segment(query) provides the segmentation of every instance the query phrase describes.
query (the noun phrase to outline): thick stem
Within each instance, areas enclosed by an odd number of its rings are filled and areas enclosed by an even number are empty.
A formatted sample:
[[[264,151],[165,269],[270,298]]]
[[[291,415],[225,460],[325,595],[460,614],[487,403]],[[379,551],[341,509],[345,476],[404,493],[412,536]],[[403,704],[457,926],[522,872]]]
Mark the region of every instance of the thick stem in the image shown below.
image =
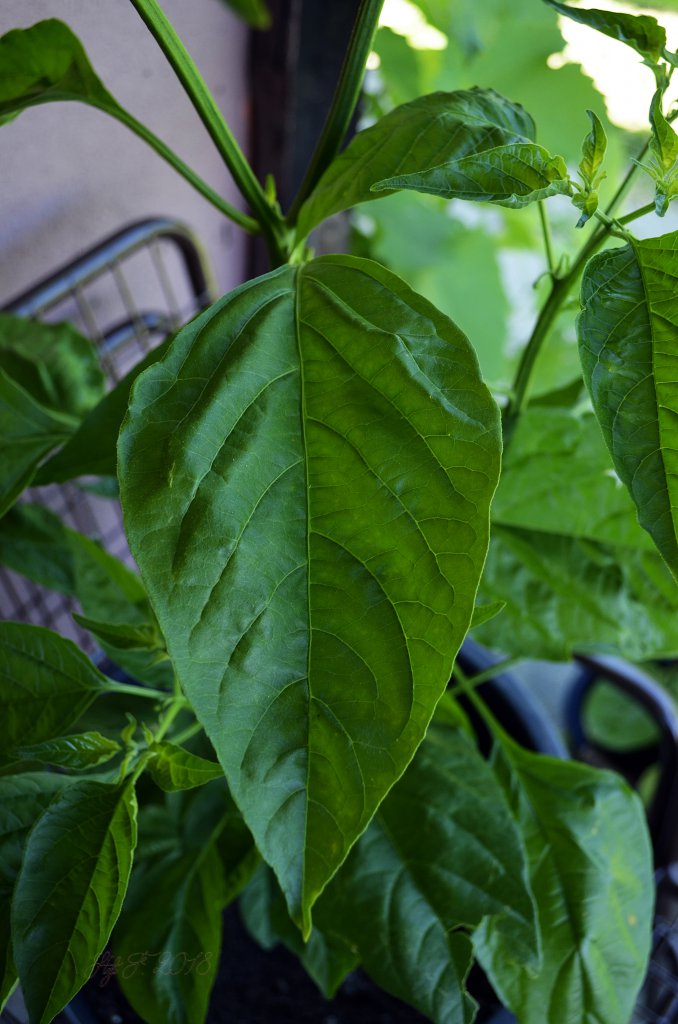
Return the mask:
[[[285,226],[269,203],[264,191],[221,113],[212,95],[178,35],[156,0],[130,0],[167,58],[233,177],[241,193],[249,205],[266,238],[273,256],[282,255],[285,248]]]
[[[288,215],[288,224],[294,224],[303,203],[313,190],[322,175],[337,154],[348,129],[359,98],[366,62],[371,50],[384,0],[361,0],[360,5],[332,103],[322,133],[301,186]]]

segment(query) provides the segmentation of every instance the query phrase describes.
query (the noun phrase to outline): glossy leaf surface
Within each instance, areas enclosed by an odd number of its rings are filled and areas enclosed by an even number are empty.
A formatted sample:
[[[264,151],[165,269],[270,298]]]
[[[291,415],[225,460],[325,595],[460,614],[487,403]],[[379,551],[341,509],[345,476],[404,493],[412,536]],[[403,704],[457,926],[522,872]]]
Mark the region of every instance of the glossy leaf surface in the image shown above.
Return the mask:
[[[44,628],[11,622],[0,622],[0,657],[3,663],[0,678],[0,712],[3,724],[3,749],[0,756],[6,759],[11,750],[63,735],[99,694],[107,691],[107,681],[75,644]]]
[[[487,544],[488,504],[497,481],[499,446],[496,410],[478,375],[476,360],[466,340],[451,322],[379,265],[349,257],[325,257],[299,268],[285,267],[232,293],[180,333],[166,359],[140,377],[120,441],[121,490],[130,542],[155,607],[179,678],[220,757],[232,792],[263,855],[276,870],[294,917],[308,931],[311,906],[419,745],[472,615],[474,595]]]
[[[437,720],[407,772],[380,807],[374,820],[318,903],[317,919],[321,930],[334,931],[355,947],[365,969],[379,985],[410,1003],[438,1024],[473,1019],[473,1002],[465,992],[463,982],[472,958],[471,934],[477,930],[477,943],[535,972],[540,959],[534,907],[527,885],[525,852],[504,797],[490,769],[462,728]]]
[[[548,5],[564,16],[598,31],[612,38],[625,43],[634,49],[651,63],[656,63],[661,57],[666,46],[666,32],[652,15],[636,15],[620,11],[592,9],[572,6],[552,0],[544,0]]]
[[[678,277],[678,231],[655,239],[647,239],[605,252],[593,258],[587,266],[582,283],[582,312],[578,322],[579,344],[584,375],[606,443],[619,476],[627,486],[638,511],[639,520],[652,537],[673,573],[678,576],[678,382],[678,299],[676,289]]]
[[[152,750],[155,755],[149,764],[149,772],[158,786],[168,792],[195,788],[223,776],[223,771],[220,765],[191,753],[172,743],[162,742],[153,745]]]
[[[561,157],[552,157],[534,142],[535,128],[531,116],[518,104],[512,103],[491,90],[473,89],[427,95],[393,110],[374,125],[357,134],[327,170],[300,212],[299,234],[302,238],[320,221],[337,212],[399,189],[411,189],[444,197],[489,201],[516,208],[550,195],[570,192],[568,172]]]
[[[120,911],[129,878],[136,839],[136,800],[132,784],[117,786],[85,781],[74,783],[48,807],[29,836],[12,903],[12,931],[14,938],[15,958],[31,1021],[48,1024],[86,981],[105,946]]]
[[[95,767],[112,759],[121,749],[120,744],[95,731],[52,738],[41,743],[19,748],[14,754],[21,760],[35,761],[72,770],[84,770]]]
[[[526,971],[504,950],[486,951],[480,958],[503,1002],[523,1024],[581,1024],[584,1020],[606,1024],[627,1024],[645,972],[650,946],[654,889],[651,852],[642,803],[619,777],[579,764],[531,754],[508,740],[496,754],[495,769],[508,794],[525,840],[531,865],[530,880],[537,904],[543,944],[543,964],[538,975]]]

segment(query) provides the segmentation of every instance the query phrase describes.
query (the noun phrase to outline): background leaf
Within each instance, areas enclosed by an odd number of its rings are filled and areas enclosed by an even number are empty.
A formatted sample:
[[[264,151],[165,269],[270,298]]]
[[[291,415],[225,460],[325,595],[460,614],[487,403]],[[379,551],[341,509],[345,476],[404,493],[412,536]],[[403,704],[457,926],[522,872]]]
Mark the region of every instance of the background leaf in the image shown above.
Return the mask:
[[[105,381],[94,344],[68,323],[48,324],[0,313],[0,367],[40,404],[51,411],[72,416],[77,423],[104,395]]]
[[[242,918],[249,932],[262,948],[271,950],[281,943],[296,956],[327,999],[331,999],[347,976],[358,964],[357,951],[339,935],[323,931],[315,924],[308,941],[304,942],[298,929],[289,916],[284,897],[271,870],[263,863],[257,870],[240,898],[239,907]]]
[[[120,911],[129,879],[136,840],[136,800],[132,783],[116,786],[84,781],[74,783],[51,803],[30,833],[12,904],[12,929],[17,967],[31,1022],[48,1024],[87,980],[105,946]]]
[[[462,727],[441,724],[438,719],[405,775],[384,801],[369,828],[318,903],[317,920],[321,930],[337,934],[356,948],[366,970],[379,985],[413,1005],[438,1024],[472,1020],[473,1004],[462,984],[472,959],[471,933],[479,928],[479,940],[502,956],[534,971],[539,962],[539,942],[531,896],[527,885],[525,852],[502,793],[489,768]]]
[[[678,498],[678,427],[675,410],[678,402],[678,353],[678,299],[675,286],[678,278],[678,231],[658,238],[643,240],[599,254],[588,263],[582,282],[582,311],[578,323],[579,345],[584,375],[603,434],[616,469],[635,502],[640,523],[649,532],[673,573],[678,575],[678,544],[676,533]]]
[[[107,692],[107,681],[76,645],[45,628],[10,622],[0,622],[0,652],[3,668],[0,677],[0,707],[3,723],[3,747],[0,758],[7,759],[10,751],[64,734],[98,695]]]
[[[543,964],[538,975],[523,970],[503,949],[481,951],[480,959],[503,1003],[514,1012],[522,1024],[576,1024],[593,1020],[603,1024],[627,1024],[643,979],[650,950],[654,888],[651,850],[641,801],[619,777],[583,765],[533,754],[508,741],[502,741],[501,749],[496,749],[494,767],[510,799],[526,844],[530,862],[530,880],[538,908],[543,945]]]
[[[140,819],[140,850],[122,915],[113,937],[113,948],[119,964],[118,979],[128,1000],[148,1024],[202,1024],[219,962],[223,907],[235,897],[254,867],[251,838],[242,841],[226,786],[213,783],[194,793],[181,794],[161,811],[160,820],[169,840],[165,848],[155,847],[154,816],[148,807]]]
[[[121,493],[130,543],[147,585],[183,687],[218,752],[232,791],[263,855],[276,870],[294,918],[308,931],[311,905],[418,746],[470,621],[477,579],[485,553],[488,503],[495,486],[499,450],[496,410],[480,380],[471,348],[455,326],[393,276],[372,262],[329,256],[299,268],[284,268],[239,288],[179,333],[167,358],[138,379],[120,442]]]
[[[263,0],[223,0],[224,3],[254,28],[259,29],[266,29],[270,27],[271,19],[268,9]]]
[[[70,784],[71,780],[66,776],[48,773],[23,773],[25,774],[0,777],[0,1006],[2,1006],[14,987],[17,977],[12,950],[10,915],[10,901],[23,856],[23,852],[28,832],[54,797]]]
[[[666,46],[666,33],[654,17],[644,14],[636,15],[620,11],[602,10],[571,6],[551,0],[544,1],[562,15],[627,44],[652,63],[659,61]]]
[[[84,770],[95,767],[112,759],[121,749],[120,744],[95,731],[53,738],[34,745],[21,747],[15,753],[21,760],[42,762],[42,763],[72,770]]]

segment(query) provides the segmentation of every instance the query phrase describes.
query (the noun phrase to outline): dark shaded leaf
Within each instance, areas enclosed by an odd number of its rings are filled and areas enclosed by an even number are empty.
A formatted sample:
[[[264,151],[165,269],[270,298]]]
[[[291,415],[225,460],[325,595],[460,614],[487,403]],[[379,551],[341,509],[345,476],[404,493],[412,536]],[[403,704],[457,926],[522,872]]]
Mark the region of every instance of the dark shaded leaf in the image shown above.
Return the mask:
[[[627,1024],[646,969],[650,949],[654,887],[651,848],[641,801],[618,776],[583,765],[532,754],[505,738],[495,753],[494,769],[505,788],[526,843],[530,864],[530,880],[537,904],[543,945],[543,963],[539,974],[527,971],[505,949],[483,950],[480,959],[503,1003],[525,1024],[581,1024],[585,1020],[601,1024]]]
[[[59,413],[48,410],[32,398],[29,393],[0,368],[0,435],[3,441],[0,451],[0,516],[4,515],[25,488],[29,486],[41,461],[50,451],[68,438],[74,428],[72,419]]]
[[[281,943],[296,956],[327,999],[332,998],[346,977],[358,964],[357,952],[340,935],[323,932],[316,923],[307,942],[304,942],[298,929],[289,917],[284,897],[271,870],[263,863],[256,872],[240,898],[239,908],[244,922],[249,932],[262,948],[270,950]]]
[[[3,749],[0,753],[6,760],[11,750],[63,735],[98,695],[107,692],[107,680],[74,644],[45,628],[10,622],[0,622],[0,711],[3,723]]]
[[[311,906],[419,745],[472,615],[474,595],[487,544],[487,508],[495,485],[499,452],[496,409],[480,380],[471,346],[453,324],[391,274],[370,261],[335,256],[281,269],[237,289],[179,334],[167,358],[138,379],[120,441],[121,491],[130,543],[147,585],[181,683],[221,760],[232,792],[263,855],[276,870],[294,918],[309,932]]]
[[[464,729],[437,720],[404,776],[381,805],[374,820],[318,903],[316,918],[321,930],[337,933],[356,948],[363,966],[378,984],[416,1007],[438,1024],[450,1024],[473,1019],[473,1002],[465,992],[463,981],[472,959],[472,934],[478,947],[534,973],[539,965],[539,941],[532,898],[528,887],[525,851],[500,787]]]
[[[73,435],[60,450],[41,466],[36,476],[36,483],[41,484],[66,481],[82,475],[101,475],[115,477],[117,470],[116,444],[119,431],[127,409],[131,387],[139,374],[164,356],[171,342],[171,337],[147,354],[87,415]]]
[[[136,839],[136,800],[132,783],[118,786],[82,781],[73,784],[51,803],[29,835],[12,905],[12,929],[15,958],[31,1021],[48,1024],[87,980],[107,942],[121,908],[129,878]]]
[[[582,311],[578,323],[579,344],[584,376],[617,473],[628,488],[636,506],[641,525],[649,532],[673,573],[678,576],[678,543],[676,532],[678,517],[678,293],[678,231],[658,238],[639,241],[599,254],[588,263],[582,283]]]
[[[48,410],[73,417],[76,423],[104,396],[105,381],[93,343],[68,323],[48,324],[0,313],[0,367],[36,401]]]
[[[221,943],[221,911],[238,893],[233,881],[240,870],[239,885],[244,885],[250,874],[243,872],[243,860],[251,856],[251,838],[245,852],[236,843],[229,858],[227,839],[219,846],[219,839],[228,833],[233,806],[225,786],[213,784],[178,802],[175,815],[162,811],[162,826],[170,838],[170,846],[153,854],[146,845],[146,854],[135,868],[124,909],[113,939],[119,982],[132,1005],[148,1024],[203,1024],[217,968]],[[153,821],[145,814],[140,823],[140,854],[150,838],[153,844]]]
[[[0,1010],[13,990],[17,980],[12,950],[10,915],[10,900],[20,868],[28,832],[54,797],[70,784],[71,780],[64,776],[46,773],[24,773],[26,774],[0,777]]]
[[[554,194],[569,194],[571,188],[566,167],[560,156],[552,158],[545,149],[534,142],[535,128],[531,116],[522,108],[490,90],[475,89],[430,94],[399,107],[359,134],[333,162],[300,212],[298,234],[304,238],[317,223],[334,213],[403,188],[442,196],[495,202],[505,206],[519,207]]]

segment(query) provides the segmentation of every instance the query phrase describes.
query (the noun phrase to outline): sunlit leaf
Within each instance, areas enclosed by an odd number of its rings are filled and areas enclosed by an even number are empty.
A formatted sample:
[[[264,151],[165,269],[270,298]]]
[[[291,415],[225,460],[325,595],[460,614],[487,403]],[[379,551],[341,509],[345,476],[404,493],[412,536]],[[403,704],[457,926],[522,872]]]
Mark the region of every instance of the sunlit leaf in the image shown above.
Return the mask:
[[[564,16],[598,31],[612,38],[625,43],[630,46],[650,62],[655,63],[661,58],[666,44],[666,32],[653,16],[642,14],[636,15],[621,11],[603,10],[571,6],[552,0],[544,0],[548,5]]]
[[[393,110],[374,125],[357,134],[344,151],[333,161],[299,214],[299,236],[305,236],[311,228],[331,214],[403,188],[440,196],[491,202],[515,208],[555,194],[570,194],[571,188],[565,162],[535,143],[535,128],[531,116],[518,104],[512,103],[491,90],[473,89],[427,95]]]
[[[119,448],[122,498],[131,545],[157,612],[178,676],[222,762],[233,794],[263,855],[275,869],[295,918],[308,933],[311,906],[419,745],[472,616],[476,584],[486,551],[488,506],[496,481],[499,450],[496,409],[481,383],[472,349],[456,327],[394,276],[370,261],[338,256],[280,269],[235,291],[180,332],[167,358],[137,380]]]

